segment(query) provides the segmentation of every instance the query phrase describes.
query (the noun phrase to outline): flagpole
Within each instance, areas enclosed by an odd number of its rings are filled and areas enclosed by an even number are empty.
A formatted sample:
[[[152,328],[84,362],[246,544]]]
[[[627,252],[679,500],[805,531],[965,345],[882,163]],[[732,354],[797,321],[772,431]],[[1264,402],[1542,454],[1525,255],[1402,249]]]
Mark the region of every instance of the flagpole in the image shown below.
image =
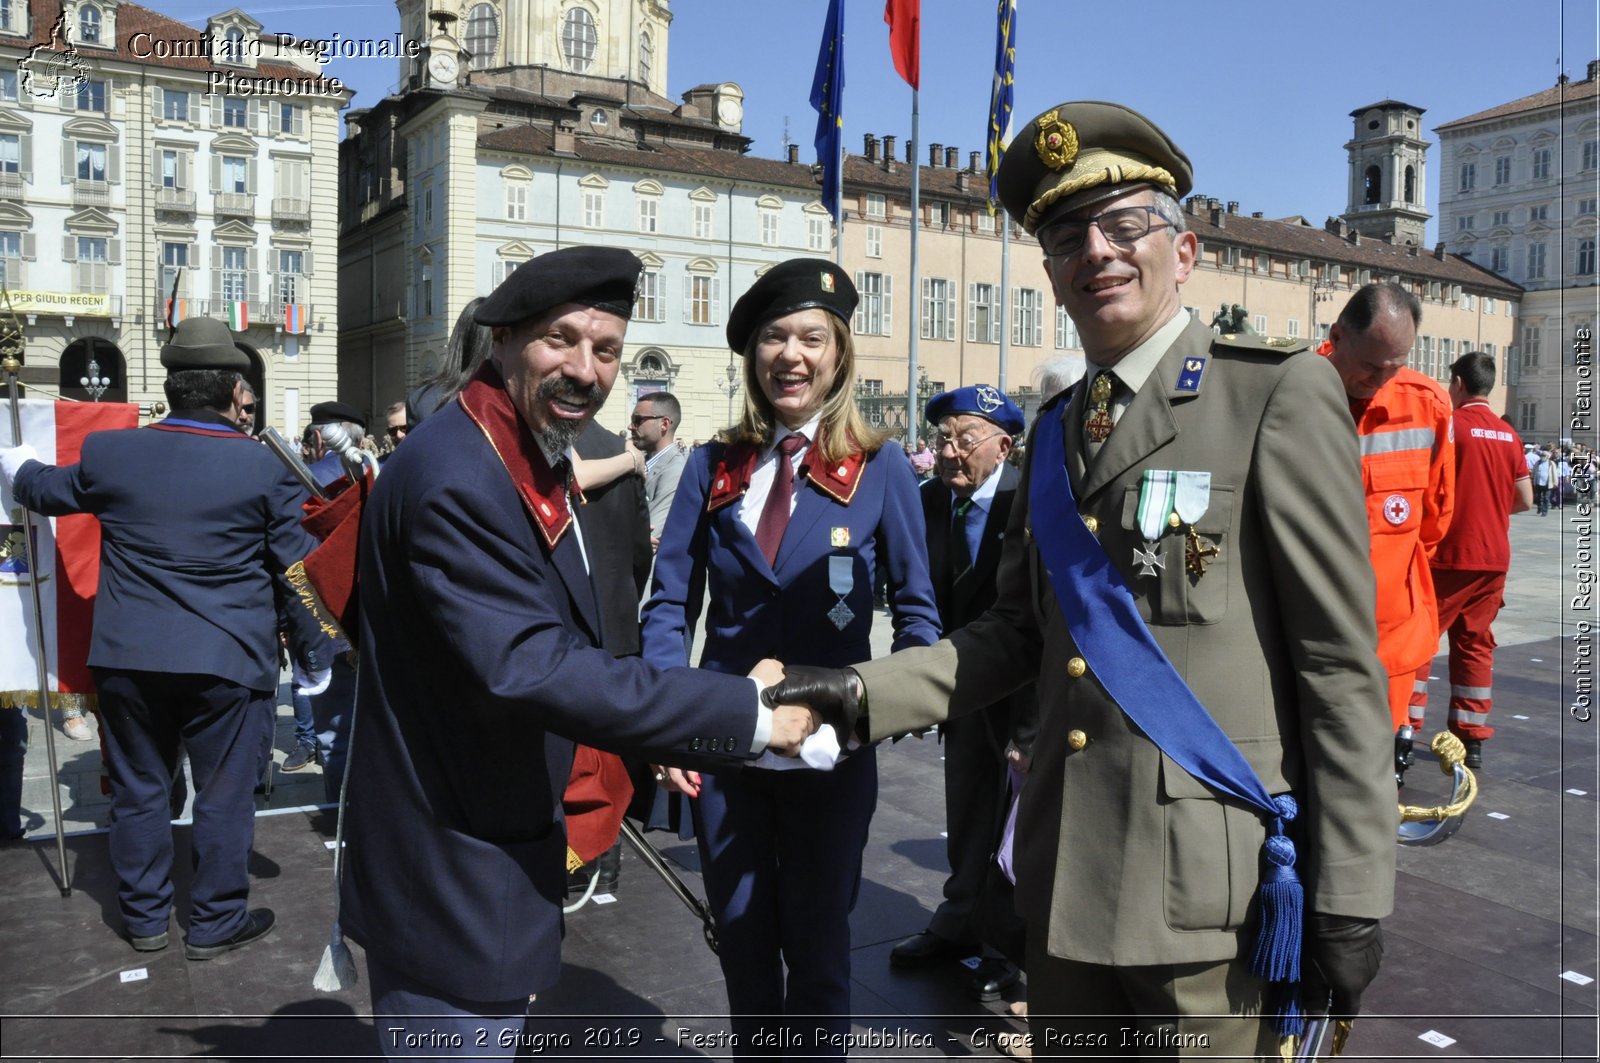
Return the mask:
[[[58,766],[50,710],[45,643],[45,629],[38,577],[40,570],[35,552],[33,513],[25,507],[20,507],[23,513],[25,558],[28,570],[35,629],[38,635],[35,659],[39,702],[46,740],[50,792],[55,820],[56,842],[60,867],[60,892],[62,897],[71,897],[71,874],[66,858],[62,812],[58,779]],[[6,375],[13,445],[22,445],[18,382],[20,368],[21,326],[11,308],[8,290],[5,294],[7,320],[4,326],[4,352],[0,362],[0,371]]]
[[[909,306],[909,319],[910,323],[909,344],[907,405],[907,443],[915,442],[920,428],[917,406],[918,392],[918,377],[920,290],[919,234],[920,230],[920,182],[919,89],[914,87],[912,97],[911,138],[911,155],[912,165],[911,198],[910,261],[911,284],[906,300]]]
[[[1009,258],[1011,225],[1009,217],[1002,211],[999,217],[1002,228],[1002,251],[1001,278],[1003,314],[1000,337],[997,386],[1003,395],[1006,391],[1007,370],[1011,313],[1010,262]]]
[[[842,265],[843,226],[844,216],[843,200],[844,182],[844,150],[841,124],[841,134],[835,138],[836,151],[834,161],[835,171],[838,175],[839,196],[835,208],[836,241],[835,252],[836,264]]]

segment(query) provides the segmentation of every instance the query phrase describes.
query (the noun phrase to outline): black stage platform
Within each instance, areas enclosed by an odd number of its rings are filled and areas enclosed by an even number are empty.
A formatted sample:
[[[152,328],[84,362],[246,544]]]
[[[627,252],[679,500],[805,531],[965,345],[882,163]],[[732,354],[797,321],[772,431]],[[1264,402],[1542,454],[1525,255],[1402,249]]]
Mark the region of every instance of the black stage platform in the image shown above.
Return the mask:
[[[1388,955],[1352,1037],[1347,1059],[1594,1059],[1596,1055],[1597,949],[1597,724],[1574,721],[1560,686],[1572,652],[1553,640],[1501,649],[1496,680],[1495,738],[1486,747],[1481,796],[1458,834],[1438,847],[1401,849],[1396,913],[1385,925]],[[0,849],[0,1053],[17,1059],[335,1059],[373,1055],[377,1047],[364,984],[331,996],[309,988],[332,918],[330,811],[269,809],[257,820],[252,904],[275,908],[279,924],[267,939],[209,962],[186,962],[179,938],[159,955],[135,954],[121,937],[102,833],[68,839],[75,892],[59,896],[53,842],[37,842]],[[615,902],[590,906],[569,919],[563,983],[533,1005],[547,1056],[727,1056],[715,1043],[725,1005],[720,973],[695,920],[631,852]],[[993,1035],[1017,1028],[998,1005],[975,1005],[962,994],[959,967],[910,974],[890,972],[886,960],[893,943],[924,926],[944,879],[940,746],[931,739],[904,741],[881,752],[882,790],[853,925],[856,1031],[885,1031],[899,1043],[854,1052],[864,1057],[994,1056]],[[1446,780],[1425,752],[1409,777],[1407,801],[1430,805],[1446,797]],[[699,890],[694,847],[657,833],[651,836]],[[1444,720],[1447,681],[1435,681],[1430,721]],[[713,1039],[696,1049],[679,1030]]]

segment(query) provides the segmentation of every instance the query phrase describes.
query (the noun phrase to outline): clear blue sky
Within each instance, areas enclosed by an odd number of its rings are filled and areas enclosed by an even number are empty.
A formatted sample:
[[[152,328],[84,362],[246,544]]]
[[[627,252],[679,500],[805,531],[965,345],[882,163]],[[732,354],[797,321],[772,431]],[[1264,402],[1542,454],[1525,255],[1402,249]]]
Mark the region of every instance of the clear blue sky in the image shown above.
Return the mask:
[[[1390,97],[1424,108],[1423,128],[1432,143],[1434,126],[1549,87],[1561,71],[1581,80],[1589,60],[1600,57],[1595,0],[1456,0],[1415,3],[1361,0],[1313,4],[1282,0],[1146,0],[1142,3],[1018,0],[1016,125],[1063,100],[1095,98],[1125,103],[1145,113],[1165,129],[1194,161],[1197,191],[1276,217],[1302,213],[1317,223],[1346,207],[1346,141],[1352,133],[1351,109]],[[668,91],[675,99],[696,83],[734,81],[746,92],[744,131],[758,156],[779,157],[787,134],[810,160],[815,116],[807,101],[827,0],[672,0]],[[921,141],[982,151],[993,68],[995,0],[923,0]],[[893,72],[881,0],[846,0],[845,144],[860,153],[863,133],[896,135],[903,145],[910,132],[911,89]],[[399,28],[393,3],[326,4],[318,0],[270,0],[266,6],[239,4],[271,30],[307,36],[383,37]],[[328,70],[359,91],[354,106],[371,105],[395,84],[393,60],[336,60]],[[221,1],[159,0],[149,6],[196,25],[225,8]],[[1429,152],[1428,206],[1437,209],[1439,175],[1437,146]]]

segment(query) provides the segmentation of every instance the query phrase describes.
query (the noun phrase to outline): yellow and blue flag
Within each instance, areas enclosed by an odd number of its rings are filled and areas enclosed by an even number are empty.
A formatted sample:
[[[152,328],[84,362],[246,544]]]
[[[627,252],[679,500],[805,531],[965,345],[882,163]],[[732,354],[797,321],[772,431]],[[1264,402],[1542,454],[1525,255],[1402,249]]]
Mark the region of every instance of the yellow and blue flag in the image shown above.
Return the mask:
[[[840,220],[842,191],[842,96],[844,85],[844,39],[843,0],[830,0],[810,98],[811,105],[818,111],[815,145],[823,174],[822,201],[838,225]]]
[[[1015,65],[1015,34],[1017,10],[1017,0],[999,0],[996,57],[986,149],[986,171],[989,178],[989,197],[991,214],[998,200],[997,177],[1002,158],[1012,138],[1012,119]]]

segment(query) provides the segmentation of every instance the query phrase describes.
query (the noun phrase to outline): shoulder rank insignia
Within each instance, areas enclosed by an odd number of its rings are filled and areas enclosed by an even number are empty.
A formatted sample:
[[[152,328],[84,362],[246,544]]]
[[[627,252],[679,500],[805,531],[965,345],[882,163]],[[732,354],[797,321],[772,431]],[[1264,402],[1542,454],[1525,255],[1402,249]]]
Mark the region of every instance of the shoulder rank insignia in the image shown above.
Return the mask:
[[[849,505],[859,485],[862,470],[867,459],[864,452],[855,452],[840,461],[824,464],[809,457],[802,466],[802,474],[819,489],[841,504]]]
[[[747,488],[760,456],[760,449],[753,444],[740,443],[725,447],[721,457],[714,465],[708,495],[706,509],[708,513],[722,508],[743,495]]]
[[[1203,357],[1190,357],[1184,359],[1181,371],[1176,383],[1176,388],[1181,391],[1195,392],[1199,391],[1207,360]]]

